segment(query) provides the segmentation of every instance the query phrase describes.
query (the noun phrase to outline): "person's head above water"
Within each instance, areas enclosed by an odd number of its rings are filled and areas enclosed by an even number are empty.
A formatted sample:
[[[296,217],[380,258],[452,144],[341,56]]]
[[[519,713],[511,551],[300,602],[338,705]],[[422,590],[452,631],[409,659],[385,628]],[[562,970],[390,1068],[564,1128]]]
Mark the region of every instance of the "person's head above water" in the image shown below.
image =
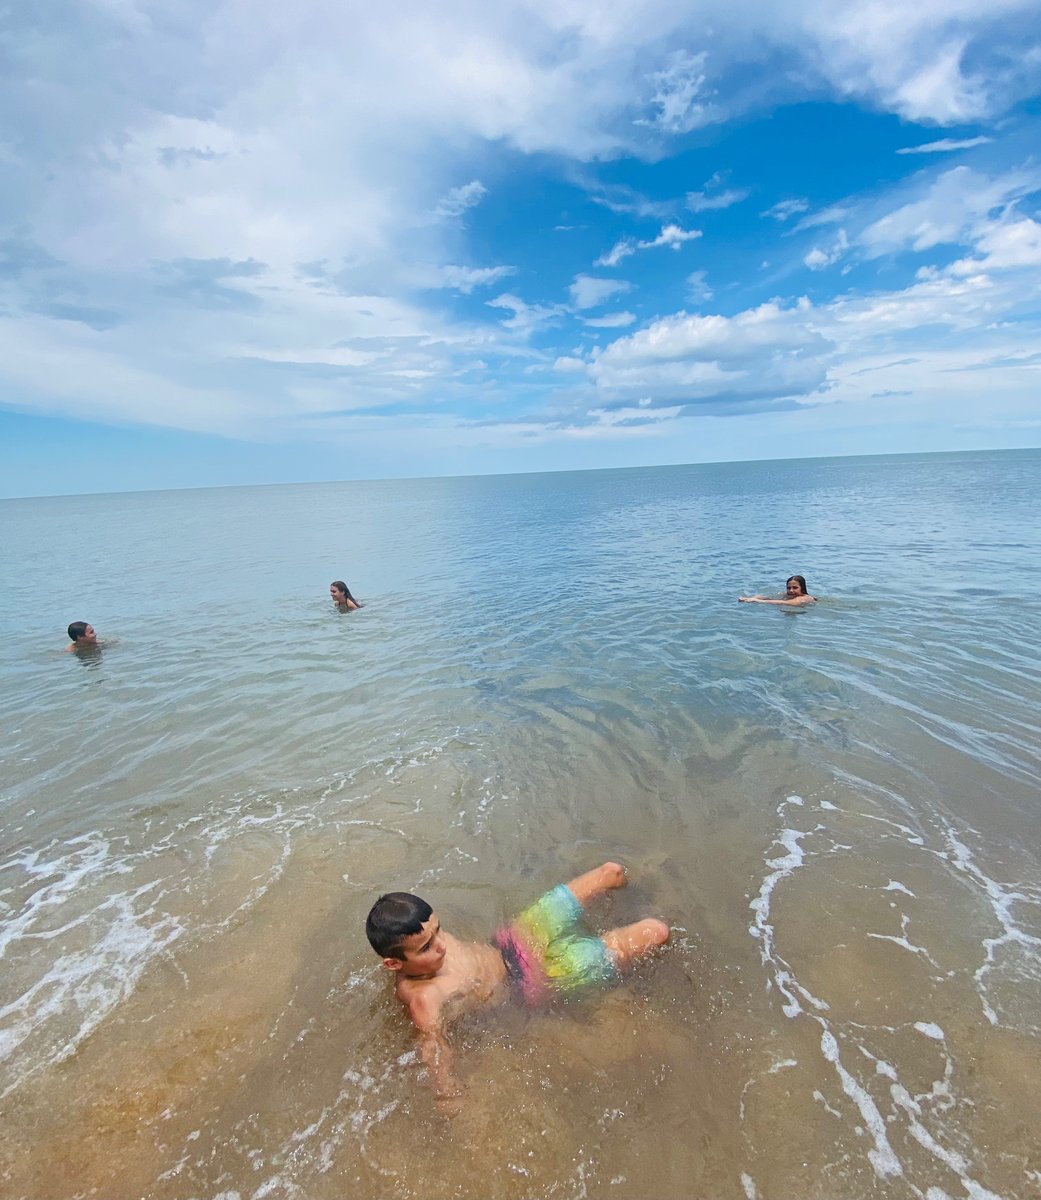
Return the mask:
[[[352,595],[348,587],[345,582],[338,580],[330,584],[330,594],[335,604],[340,607],[353,608],[357,608],[362,607]]]
[[[417,970],[426,973],[435,972],[443,956],[443,945],[438,944],[439,924],[436,929],[430,926],[434,913],[430,904],[413,894],[402,892],[393,892],[381,896],[372,907],[366,920],[366,935],[373,949],[390,969],[412,973]]]
[[[96,646],[98,641],[96,631],[89,623],[82,621],[74,621],[68,626],[67,633],[73,645],[70,649],[74,647],[78,648]]]
[[[759,594],[752,596],[738,596],[739,601],[745,603],[755,603],[775,605],[785,605],[789,607],[801,607],[815,603],[817,598],[808,593],[805,577],[799,573],[789,577],[786,581],[784,598],[770,597]]]

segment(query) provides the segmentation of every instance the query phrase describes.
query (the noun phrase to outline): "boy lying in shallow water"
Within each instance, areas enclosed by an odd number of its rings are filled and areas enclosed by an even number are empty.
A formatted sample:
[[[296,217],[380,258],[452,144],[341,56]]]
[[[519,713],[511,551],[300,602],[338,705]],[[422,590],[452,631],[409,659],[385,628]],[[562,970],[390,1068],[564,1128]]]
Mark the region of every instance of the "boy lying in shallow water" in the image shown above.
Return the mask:
[[[365,926],[369,942],[396,977],[395,991],[417,1028],[421,1055],[440,1100],[460,1095],[446,1033],[448,1025],[464,1012],[505,1001],[512,987],[528,1004],[537,1005],[559,996],[574,996],[595,986],[615,984],[625,966],[668,941],[671,930],[660,920],[649,918],[595,937],[581,927],[585,904],[600,893],[626,885],[626,870],[616,862],[607,862],[564,885],[557,886],[496,935],[495,946],[461,941],[442,929],[436,913],[427,902],[409,893],[397,892],[382,896],[370,910]]]

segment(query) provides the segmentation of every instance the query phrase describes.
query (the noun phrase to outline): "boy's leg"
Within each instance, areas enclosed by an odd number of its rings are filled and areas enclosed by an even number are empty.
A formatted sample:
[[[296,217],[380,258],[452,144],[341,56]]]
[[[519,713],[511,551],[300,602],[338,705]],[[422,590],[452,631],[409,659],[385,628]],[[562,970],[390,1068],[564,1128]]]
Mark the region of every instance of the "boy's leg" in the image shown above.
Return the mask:
[[[657,947],[665,944],[669,939],[671,931],[665,923],[652,917],[630,925],[612,930],[602,935],[602,940],[614,955],[617,965],[621,968]]]
[[[627,879],[624,867],[615,862],[610,861],[568,882],[567,886],[575,896],[581,905],[585,906],[591,899],[605,891],[625,886]]]

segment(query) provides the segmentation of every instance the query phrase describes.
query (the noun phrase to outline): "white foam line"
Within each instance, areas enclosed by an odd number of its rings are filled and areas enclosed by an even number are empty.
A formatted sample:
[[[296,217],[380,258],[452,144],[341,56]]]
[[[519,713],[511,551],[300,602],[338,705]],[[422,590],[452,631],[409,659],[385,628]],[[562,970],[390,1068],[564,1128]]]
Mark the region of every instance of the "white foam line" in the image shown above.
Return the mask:
[[[821,1026],[821,1051],[838,1075],[844,1093],[853,1101],[873,1139],[873,1148],[868,1151],[868,1159],[877,1176],[883,1179],[903,1175],[903,1167],[887,1138],[885,1120],[871,1095],[854,1077],[842,1062],[837,1039],[828,1027],[826,1019],[818,1014],[828,1008],[827,1003],[814,997],[796,980],[787,963],[776,953],[773,928],[769,921],[772,894],[782,879],[790,876],[805,863],[806,854],[800,840],[824,828],[818,824],[813,830],[805,832],[789,829],[783,830],[776,840],[788,852],[784,855],[766,861],[771,872],[763,881],[758,896],[749,904],[756,916],[749,932],[760,941],[762,962],[772,969],[774,984],[787,1001],[782,1007],[785,1015],[792,1019],[804,1011]],[[797,996],[809,1001],[816,1012],[804,1010]]]
[[[919,1032],[928,1037],[934,1040],[941,1041],[945,1041],[945,1034],[943,1029],[934,1023],[924,1022],[915,1022],[913,1027]]]
[[[291,1134],[288,1141],[286,1157],[295,1161],[299,1156],[299,1147],[317,1140],[316,1154],[310,1160],[320,1174],[332,1169],[345,1138],[350,1134],[359,1135],[359,1148],[363,1157],[373,1169],[386,1177],[395,1177],[395,1173],[371,1158],[366,1145],[368,1134],[373,1126],[385,1120],[399,1105],[399,1100],[391,1100],[371,1113],[363,1107],[362,1098],[378,1098],[379,1090],[405,1066],[418,1062],[418,1053],[410,1050],[389,1063],[383,1063],[379,1075],[372,1073],[365,1067],[347,1069],[342,1076],[343,1084],[334,1105],[323,1108],[313,1122]],[[281,1168],[282,1174],[272,1177],[285,1184],[285,1163],[272,1162]],[[352,1106],[349,1112],[342,1111],[346,1103]],[[260,1193],[253,1193],[255,1200]]]
[[[858,1108],[875,1144],[874,1149],[868,1152],[868,1158],[876,1172],[882,1178],[903,1175],[903,1167],[887,1139],[884,1119],[870,1094],[863,1088],[841,1062],[837,1039],[821,1021],[822,1026],[821,1049],[826,1060],[832,1063],[838,1073],[843,1090]]]
[[[132,991],[153,959],[166,955],[183,930],[174,916],[156,911],[165,881],[150,880],[129,891],[105,897],[92,911],[81,913],[53,928],[44,928],[88,881],[95,889],[110,878],[134,872],[131,861],[112,857],[110,842],[96,831],[60,843],[56,841],[6,862],[5,869],[20,869],[31,879],[45,880],[27,899],[21,912],[0,927],[0,956],[20,941],[54,941],[71,930],[87,927],[104,918],[108,923],[92,946],[57,958],[24,992],[0,1010],[0,1060],[11,1057],[31,1037],[39,1037],[49,1022],[74,1022],[77,1028],[36,1056],[34,1062],[12,1072],[5,1096],[39,1071],[69,1056]],[[290,824],[275,865],[254,877],[257,884],[221,927],[254,904],[283,872],[291,851],[290,834],[300,821]],[[162,850],[172,833],[137,858],[146,859]],[[158,897],[148,909],[138,903],[151,892]],[[264,825],[270,821],[247,818],[246,825]],[[222,831],[209,829],[208,834],[219,842]]]
[[[894,789],[880,784],[876,781],[865,778],[853,772],[835,767],[834,772],[835,781],[846,785],[846,789],[853,795],[862,794],[875,795],[880,797],[894,808],[910,813],[910,807],[905,797]],[[860,812],[861,818],[879,820],[889,824],[894,824],[886,818]]]
[[[774,1063],[765,1074],[771,1075],[775,1074],[782,1070],[798,1066],[798,1060],[794,1059],[785,1059]]]
[[[901,892],[912,898],[916,898],[915,893],[899,882],[890,879],[883,891]]]
[[[173,1166],[162,1172],[157,1177],[157,1181],[167,1181],[174,1178],[179,1175],[188,1164],[191,1157],[189,1153],[184,1153],[180,1159]]]
[[[1041,938],[1028,933],[1016,924],[1011,910],[1016,903],[1035,903],[1034,898],[1020,891],[1007,889],[987,875],[975,862],[971,852],[951,829],[947,829],[946,839],[953,853],[952,864],[981,887],[989,899],[994,915],[1002,930],[1000,936],[984,939],[985,957],[974,976],[986,1017],[993,1026],[1000,1024],[999,1016],[988,1000],[985,978],[996,966],[996,957],[999,947],[1015,944],[1034,951],[1041,950]]]
[[[901,823],[877,815],[864,813],[860,815],[865,819],[872,820],[887,825],[903,834],[912,845],[920,846],[924,846],[924,840],[922,836],[909,827]]]
[[[826,1004],[817,1000],[818,1013],[801,1008],[795,995],[807,995],[775,948],[774,931],[769,921],[771,897],[779,882],[804,865],[807,856],[800,842],[808,834],[786,828],[776,840],[788,853],[766,861],[771,873],[764,879],[758,897],[749,905],[757,916],[749,932],[760,941],[762,961],[771,969],[773,983],[787,1000],[783,1010],[790,1018],[804,1012],[821,1027],[821,1053],[836,1071],[843,1091],[857,1108],[874,1144],[867,1156],[877,1176],[882,1179],[904,1175],[904,1167],[887,1136],[887,1121],[873,1096],[843,1064],[838,1040],[819,1011]],[[914,1098],[900,1082],[894,1065],[876,1057],[863,1045],[860,1051],[875,1064],[875,1075],[890,1080],[889,1093],[915,1141],[933,1157],[957,1175],[970,1200],[1005,1200],[970,1176],[971,1163],[965,1156],[943,1145],[924,1125],[922,1102],[934,1102],[943,1110],[954,1104],[949,1085],[953,1067],[947,1054],[943,1079],[934,1082],[929,1092]],[[988,958],[976,975],[979,980],[992,965],[995,949],[1006,941],[1017,941],[1030,946],[1041,945],[1041,940],[1020,930],[1012,921],[1011,905],[1032,899],[990,880],[974,862],[970,853],[952,832],[946,831],[951,853],[925,848],[932,854],[951,863],[985,890],[1005,931],[1001,937],[987,940]],[[925,948],[913,945],[906,936],[910,918],[902,913],[903,937],[871,933],[867,936],[897,944],[937,965]],[[920,1034],[942,1044],[946,1040],[944,1030],[933,1022],[919,1021],[912,1026]],[[910,1180],[906,1181],[912,1192],[925,1200],[951,1200],[941,1188],[929,1187],[925,1193]],[[868,817],[901,830],[914,844],[924,845],[922,839],[905,826],[882,818]],[[821,1094],[813,1095],[830,1112],[834,1112]],[[889,890],[908,890],[891,880]],[[744,1118],[744,1090],[740,1112]]]
[[[46,1020],[64,1013],[70,999],[82,1014],[79,1026],[62,1044],[39,1058],[28,1068],[14,1078],[0,1096],[5,1097],[33,1074],[69,1056],[84,1039],[96,1029],[111,1010],[131,993],[155,954],[165,951],[183,932],[174,919],[168,917],[151,927],[143,925],[131,907],[132,896],[112,897],[103,907],[115,907],[119,914],[116,923],[108,927],[100,941],[89,949],[57,960],[45,974],[15,1000],[0,1010],[0,1021],[18,1015],[21,1023],[0,1032],[0,1059],[8,1057]],[[119,963],[120,973],[116,978],[98,978],[98,961]]]
[[[910,942],[907,936],[907,929],[911,919],[905,914],[901,914],[901,920],[903,935],[899,936],[874,933],[867,933],[866,938],[890,942],[914,954],[924,957],[926,961],[938,971],[945,975],[944,969],[935,960],[925,947],[917,946]]]
[[[773,1063],[769,1069],[751,1077],[742,1088],[739,1100],[739,1119],[742,1123],[745,1118],[745,1097],[749,1090],[757,1085],[762,1078],[778,1073],[782,1070],[796,1067],[799,1062],[795,1059],[785,1059]]]
[[[252,813],[246,813],[239,818],[238,829],[245,829],[253,827],[260,827],[283,819],[284,813],[281,804],[276,803],[272,812],[265,816]]]
[[[285,1196],[299,1194],[300,1189],[296,1184],[281,1175],[274,1175],[266,1181],[252,1193],[251,1200],[262,1200],[276,1191]]]
[[[842,1119],[842,1114],[828,1103],[827,1099],[819,1089],[814,1089],[812,1096],[829,1114],[840,1120]]]
[[[29,852],[4,864],[5,869],[20,867],[30,878],[59,875],[57,879],[35,891],[19,917],[6,922],[0,932],[0,958],[4,955],[10,944],[26,936],[26,931],[43,914],[64,904],[84,879],[99,872],[109,858],[110,843],[98,833],[94,832],[65,842],[65,846],[72,847],[84,845],[83,852],[75,850],[61,858],[40,862],[44,853],[53,849],[55,842],[41,850]]]
[[[799,984],[787,966],[775,953],[773,928],[769,921],[771,897],[778,883],[803,865],[806,856],[800,840],[823,828],[818,825],[811,831],[783,830],[775,840],[789,852],[785,856],[767,860],[766,865],[773,870],[763,881],[758,896],[748,905],[755,914],[755,920],[748,932],[761,943],[761,959],[764,964],[774,964],[774,982],[788,1002],[782,1007],[786,1016],[793,1018],[804,1010],[795,993],[819,1010],[827,1009],[827,1004],[815,997]]]
[[[987,1189],[966,1175],[969,1168],[969,1162],[961,1155],[940,1145],[918,1119],[921,1114],[921,1108],[901,1084],[893,1084],[890,1089],[894,1102],[908,1114],[908,1127],[911,1134],[927,1151],[958,1175],[961,1183],[973,1200],[1003,1200],[1003,1198]]]

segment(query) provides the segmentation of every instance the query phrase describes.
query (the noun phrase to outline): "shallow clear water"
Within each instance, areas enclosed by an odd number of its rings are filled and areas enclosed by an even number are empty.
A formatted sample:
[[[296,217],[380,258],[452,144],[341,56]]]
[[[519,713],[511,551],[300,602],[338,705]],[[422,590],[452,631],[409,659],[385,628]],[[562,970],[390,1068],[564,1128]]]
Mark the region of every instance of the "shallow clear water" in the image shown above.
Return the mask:
[[[1041,869],[1039,865],[1041,452],[1028,451],[43,499],[0,502],[4,546],[0,886],[0,1178],[11,1197],[676,1197],[1041,1196],[1036,1081],[1041,1064]],[[604,927],[655,913],[673,924],[673,944],[619,990],[547,1014],[499,1009],[457,1030],[467,1106],[451,1120],[434,1112],[405,1024],[360,927],[380,890],[419,890],[457,935],[481,938],[543,890],[610,857],[627,862],[633,883],[592,915]],[[776,590],[799,570],[822,602],[804,612],[737,604],[737,594]],[[66,623],[89,619],[107,644],[94,656],[64,653]],[[345,577],[366,608],[340,616],[326,598],[329,580]]]

